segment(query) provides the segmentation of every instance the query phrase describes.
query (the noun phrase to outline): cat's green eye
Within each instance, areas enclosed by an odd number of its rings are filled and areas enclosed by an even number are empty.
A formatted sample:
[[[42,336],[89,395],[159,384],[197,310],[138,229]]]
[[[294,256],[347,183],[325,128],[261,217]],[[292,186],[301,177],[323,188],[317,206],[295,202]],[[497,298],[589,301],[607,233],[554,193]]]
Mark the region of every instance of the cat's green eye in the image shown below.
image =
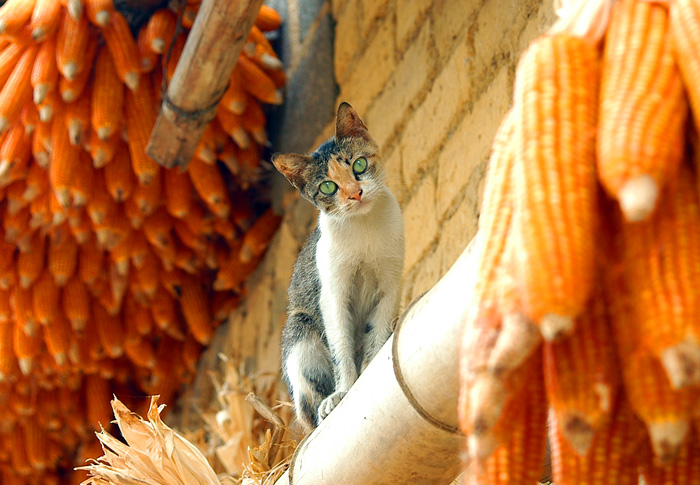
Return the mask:
[[[330,181],[325,181],[321,183],[320,188],[320,192],[326,195],[333,195],[337,191],[338,187],[334,182]]]
[[[367,168],[368,164],[366,158],[362,157],[361,157],[357,159],[356,159],[353,164],[353,170],[355,174],[361,174],[365,172]]]

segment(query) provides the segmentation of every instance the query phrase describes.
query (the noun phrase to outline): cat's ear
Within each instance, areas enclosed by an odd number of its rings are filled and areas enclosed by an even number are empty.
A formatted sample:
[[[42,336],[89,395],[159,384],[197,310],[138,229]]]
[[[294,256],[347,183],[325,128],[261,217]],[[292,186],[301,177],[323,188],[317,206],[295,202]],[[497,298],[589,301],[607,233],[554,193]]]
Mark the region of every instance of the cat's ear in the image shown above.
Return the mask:
[[[306,184],[309,172],[309,166],[314,160],[312,157],[293,153],[275,154],[272,159],[274,165],[289,181],[294,187],[301,191]]]
[[[367,140],[371,140],[368,130],[354,108],[348,102],[342,102],[338,107],[336,123],[336,139],[339,139],[349,137],[359,137]]]

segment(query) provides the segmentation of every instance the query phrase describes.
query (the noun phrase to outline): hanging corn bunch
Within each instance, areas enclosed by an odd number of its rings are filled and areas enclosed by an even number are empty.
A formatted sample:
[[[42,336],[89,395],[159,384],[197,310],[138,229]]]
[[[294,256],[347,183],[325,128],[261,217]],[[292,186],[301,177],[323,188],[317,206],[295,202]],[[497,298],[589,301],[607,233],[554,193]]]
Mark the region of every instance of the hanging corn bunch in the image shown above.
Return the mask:
[[[545,392],[537,392],[543,406],[548,406],[554,483],[638,483],[640,472],[648,483],[689,483],[700,480],[698,461],[697,410],[700,405],[700,258],[700,206],[698,200],[697,125],[699,105],[697,51],[700,47],[700,5],[698,1],[601,0],[597,2],[560,2],[562,18],[551,30],[531,44],[518,63],[513,104],[494,141],[479,224],[479,277],[462,344],[461,366],[460,421],[467,438],[470,474],[475,483],[517,483],[539,479],[542,467],[539,437],[545,422],[535,414],[527,419],[528,444],[511,403],[518,402],[520,414],[536,412],[522,390],[544,384]],[[543,357],[536,373],[531,364],[540,353]]]
[[[180,21],[176,7],[154,10],[141,26],[132,25],[111,0],[9,0],[0,7],[0,452],[0,483],[59,483],[58,474],[101,455],[91,431],[110,427],[112,394],[125,395],[133,408],[145,404],[145,396],[159,393],[161,402],[170,404],[179,387],[192,376],[202,347],[210,341],[217,325],[238,304],[242,284],[255,268],[281,220],[262,205],[248,200],[258,186],[262,148],[267,141],[262,103],[282,103],[283,67],[263,32],[280,28],[280,16],[268,6],[262,8],[229,83],[229,89],[215,119],[207,127],[188,171],[164,169],[144,154],[160,105],[162,89],[172,76],[200,3],[187,1]],[[78,463],[70,461],[80,447]]]

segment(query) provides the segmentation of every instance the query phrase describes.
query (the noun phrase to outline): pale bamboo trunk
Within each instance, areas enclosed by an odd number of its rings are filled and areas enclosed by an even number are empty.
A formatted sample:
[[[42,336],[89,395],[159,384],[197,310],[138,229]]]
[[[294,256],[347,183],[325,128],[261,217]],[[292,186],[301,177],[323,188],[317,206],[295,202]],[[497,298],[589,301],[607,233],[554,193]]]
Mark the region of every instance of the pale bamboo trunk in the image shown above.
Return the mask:
[[[339,405],[319,427],[301,443],[289,470],[276,484],[310,485],[333,484],[363,485],[386,484],[450,484],[462,471],[461,454],[465,438],[458,432],[457,401],[458,397],[458,356],[462,329],[474,281],[475,271],[470,244],[446,275],[426,294],[407,311],[394,336],[390,339]],[[397,377],[395,367],[399,368],[403,379]],[[416,404],[424,409],[423,413],[416,411]]]

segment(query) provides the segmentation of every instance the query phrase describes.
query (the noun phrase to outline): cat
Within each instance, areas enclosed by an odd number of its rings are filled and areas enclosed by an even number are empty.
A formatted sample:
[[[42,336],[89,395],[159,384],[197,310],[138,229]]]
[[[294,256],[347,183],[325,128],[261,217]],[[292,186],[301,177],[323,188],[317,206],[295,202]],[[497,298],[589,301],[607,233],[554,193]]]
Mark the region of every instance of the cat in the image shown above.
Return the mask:
[[[317,226],[302,249],[295,264],[288,293],[289,301],[287,320],[282,333],[282,360],[283,376],[293,401],[297,418],[308,431],[312,430],[333,410],[390,336],[392,319],[398,314],[404,255],[403,219],[398,202],[385,183],[385,172],[378,146],[353,107],[344,101],[338,108],[334,136],[309,155],[291,154],[276,154],[272,161],[275,166],[303,196],[320,210]]]

